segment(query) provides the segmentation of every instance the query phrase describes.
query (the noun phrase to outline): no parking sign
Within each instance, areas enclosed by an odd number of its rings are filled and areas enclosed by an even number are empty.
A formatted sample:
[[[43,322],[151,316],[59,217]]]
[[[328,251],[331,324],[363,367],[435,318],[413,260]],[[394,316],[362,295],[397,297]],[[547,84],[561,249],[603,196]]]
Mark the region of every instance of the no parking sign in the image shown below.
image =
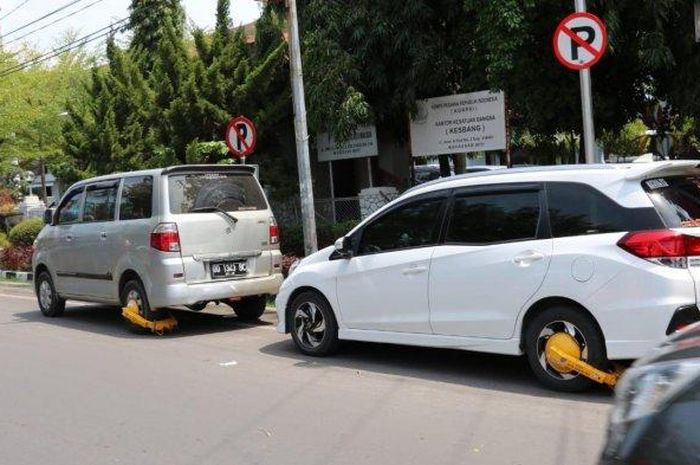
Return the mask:
[[[608,39],[606,27],[601,19],[594,15],[587,12],[578,12],[570,15],[561,21],[554,34],[553,41],[553,46],[555,54],[560,63],[571,70],[581,70],[590,68],[600,60],[606,51]]]
[[[255,148],[257,141],[257,134],[255,126],[253,122],[247,118],[240,116],[230,120],[226,133],[226,142],[230,152],[237,158],[244,158],[252,154]]]

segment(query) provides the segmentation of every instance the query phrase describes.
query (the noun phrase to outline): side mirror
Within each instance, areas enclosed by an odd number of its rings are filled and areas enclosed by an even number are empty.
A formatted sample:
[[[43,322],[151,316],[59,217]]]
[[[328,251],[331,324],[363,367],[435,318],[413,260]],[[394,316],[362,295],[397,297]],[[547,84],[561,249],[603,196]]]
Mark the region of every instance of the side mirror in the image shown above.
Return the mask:
[[[337,239],[334,245],[337,254],[344,258],[351,258],[353,254],[351,240],[347,237],[344,237]]]
[[[44,211],[43,220],[45,225],[53,225],[54,223],[54,219],[55,209],[53,208],[48,208]]]

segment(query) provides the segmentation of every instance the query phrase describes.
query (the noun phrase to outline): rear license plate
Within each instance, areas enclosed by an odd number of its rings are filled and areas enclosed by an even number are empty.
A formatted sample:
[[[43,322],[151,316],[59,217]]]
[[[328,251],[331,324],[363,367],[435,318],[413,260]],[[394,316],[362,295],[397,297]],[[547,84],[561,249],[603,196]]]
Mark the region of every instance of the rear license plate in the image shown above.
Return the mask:
[[[211,264],[211,275],[213,279],[234,277],[244,275],[248,273],[247,263],[244,261],[231,261],[227,262],[217,262]]]

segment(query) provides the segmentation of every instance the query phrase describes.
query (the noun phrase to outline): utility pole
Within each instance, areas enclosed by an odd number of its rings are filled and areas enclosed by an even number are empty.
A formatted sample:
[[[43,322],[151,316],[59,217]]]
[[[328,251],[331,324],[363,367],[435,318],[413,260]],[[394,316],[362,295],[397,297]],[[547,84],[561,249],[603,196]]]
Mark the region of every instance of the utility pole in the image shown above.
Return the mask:
[[[301,204],[305,250],[307,256],[318,250],[313,190],[311,172],[308,131],[300,43],[300,36],[297,5],[296,0],[288,0],[288,20],[290,32],[289,46],[292,90],[295,119],[295,128],[298,166],[300,186]]]
[[[581,99],[582,105],[583,129],[583,140],[585,151],[585,160],[586,164],[592,164],[597,163],[595,148],[595,135],[592,98],[591,81],[590,68],[579,70],[580,76]],[[575,8],[577,12],[586,12],[586,0],[575,0]]]

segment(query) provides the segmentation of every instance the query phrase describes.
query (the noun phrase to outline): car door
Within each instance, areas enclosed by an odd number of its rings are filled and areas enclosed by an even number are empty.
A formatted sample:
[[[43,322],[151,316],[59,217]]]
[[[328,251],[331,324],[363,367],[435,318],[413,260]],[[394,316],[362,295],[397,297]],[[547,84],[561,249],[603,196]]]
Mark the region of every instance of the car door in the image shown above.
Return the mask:
[[[512,337],[517,316],[521,308],[543,283],[552,253],[552,245],[544,205],[543,189],[538,185],[514,185],[488,188],[473,188],[456,191],[450,205],[444,244],[437,248],[432,258],[429,288],[430,310],[430,321],[435,334],[443,335],[507,339]]]
[[[81,254],[81,242],[79,229],[84,197],[84,186],[80,186],[69,191],[60,203],[56,213],[55,238],[55,248],[52,252],[52,262],[56,279],[55,285],[59,294],[76,295],[79,289],[78,275],[80,267],[77,259]]]
[[[428,280],[430,269],[430,259],[437,244],[446,206],[447,193],[439,193],[408,200],[388,210],[366,225],[357,235],[356,256],[340,265],[337,281],[337,295],[343,325],[351,329],[422,333],[430,333],[428,297]]]
[[[115,218],[119,180],[111,180],[91,184],[86,186],[81,226],[81,257],[76,259],[80,265],[78,280],[80,294],[102,300],[112,301],[116,299],[113,272],[113,268],[118,258],[118,246],[115,235]]]

